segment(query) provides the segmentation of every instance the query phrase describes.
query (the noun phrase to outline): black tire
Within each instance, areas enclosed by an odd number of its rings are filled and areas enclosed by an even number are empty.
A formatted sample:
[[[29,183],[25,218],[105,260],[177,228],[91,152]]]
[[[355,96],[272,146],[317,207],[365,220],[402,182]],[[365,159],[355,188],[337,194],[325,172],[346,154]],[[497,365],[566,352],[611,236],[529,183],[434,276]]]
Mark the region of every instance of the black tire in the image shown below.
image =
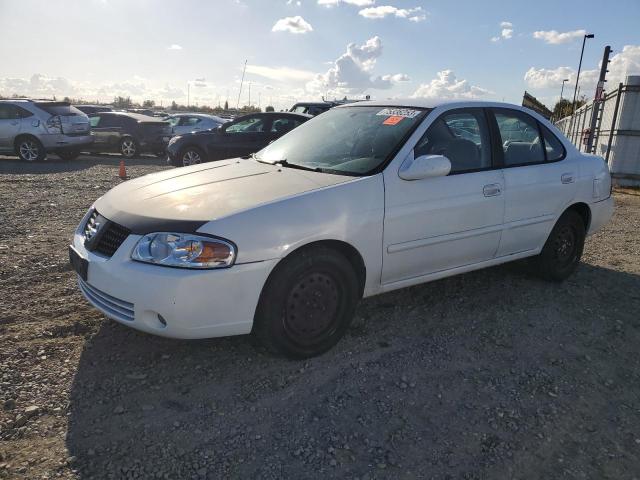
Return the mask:
[[[120,142],[120,154],[126,158],[134,158],[138,153],[138,146],[136,141],[131,137],[123,137]]]
[[[267,349],[291,358],[309,358],[325,352],[334,346],[345,333],[351,322],[361,294],[357,275],[348,260],[342,254],[332,249],[320,246],[305,249],[283,260],[271,274],[261,294],[254,321],[253,334]]]
[[[176,166],[187,166],[194,165],[206,162],[206,158],[204,152],[199,148],[195,146],[187,146],[180,150],[176,163]]]
[[[43,161],[46,157],[46,152],[41,142],[36,138],[32,136],[25,136],[23,137],[19,137],[15,143],[15,150],[20,159],[27,162]]]
[[[576,211],[568,210],[559,219],[550,234],[540,254],[531,260],[535,271],[540,277],[550,281],[561,282],[570,276],[578,266],[583,252],[586,233],[583,219]]]
[[[62,160],[69,161],[75,160],[82,153],[78,150],[60,150],[62,151],[57,151],[56,153]]]

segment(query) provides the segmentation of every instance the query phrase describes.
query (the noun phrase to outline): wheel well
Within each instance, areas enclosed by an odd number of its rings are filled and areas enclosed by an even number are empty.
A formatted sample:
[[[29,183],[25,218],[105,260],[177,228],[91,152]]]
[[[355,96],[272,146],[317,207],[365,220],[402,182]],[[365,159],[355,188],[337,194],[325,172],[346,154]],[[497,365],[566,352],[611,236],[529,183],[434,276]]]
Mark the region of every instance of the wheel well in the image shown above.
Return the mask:
[[[281,261],[283,260],[292,254],[300,252],[306,249],[321,246],[335,250],[345,256],[356,273],[360,287],[360,295],[364,294],[364,289],[366,281],[366,267],[363,258],[357,249],[348,243],[340,240],[321,240],[304,245],[291,252],[285,257]]]
[[[572,205],[568,207],[566,211],[572,210],[579,214],[583,220],[585,228],[585,231],[588,231],[590,225],[591,217],[591,212],[589,206],[585,203],[580,202]]]
[[[34,139],[39,142],[39,140],[34,135],[28,134],[19,134],[14,140],[14,150],[17,154],[18,148],[18,144],[21,139],[30,138]]]

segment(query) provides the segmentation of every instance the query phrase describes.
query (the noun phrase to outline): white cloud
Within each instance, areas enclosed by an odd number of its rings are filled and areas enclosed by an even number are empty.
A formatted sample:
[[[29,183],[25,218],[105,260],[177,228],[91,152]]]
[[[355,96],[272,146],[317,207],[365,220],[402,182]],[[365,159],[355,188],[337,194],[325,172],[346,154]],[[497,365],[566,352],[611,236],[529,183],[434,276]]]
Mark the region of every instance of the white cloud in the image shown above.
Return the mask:
[[[247,67],[247,73],[258,75],[269,79],[284,82],[305,82],[314,78],[315,73],[313,72],[285,67],[273,67],[254,65],[249,64]]]
[[[293,33],[296,34],[304,34],[313,31],[313,27],[300,16],[295,16],[293,17],[286,17],[278,20],[273,26],[272,31],[276,32],[280,31]]]
[[[562,80],[568,78],[571,84],[571,80],[575,81],[574,70],[569,67],[564,66],[553,69],[548,69],[542,68],[538,69],[531,67],[525,74],[524,79],[528,87],[535,89],[556,88],[562,86]]]
[[[405,18],[411,21],[416,22],[424,21],[427,15],[425,11],[420,7],[405,9],[387,5],[382,6],[372,7],[362,9],[358,13],[365,18],[372,19],[381,19],[391,15],[399,18]]]
[[[608,69],[606,89],[610,91],[620,82],[624,82],[627,75],[640,74],[640,45],[625,45],[621,52],[612,56]],[[575,83],[575,77],[576,71],[570,67],[558,67],[554,69],[537,68],[531,67],[525,74],[524,80],[529,88],[536,89],[555,89],[560,88],[563,79],[568,78],[570,84]],[[583,70],[580,75],[580,81],[581,91],[585,93],[588,98],[594,93],[600,70],[599,68]]]
[[[166,50],[178,51],[183,49],[183,47],[177,44],[172,44],[166,48],[168,49]]]
[[[444,70],[437,73],[437,78],[433,79],[428,83],[421,84],[411,97],[418,98],[477,98],[491,93],[490,91],[477,86],[472,85],[466,80],[457,80],[455,73],[451,70]]]
[[[536,39],[542,40],[549,44],[561,44],[570,42],[582,37],[587,33],[584,29],[565,32],[559,32],[555,30],[545,31],[535,31],[532,36]]]
[[[361,7],[369,6],[374,4],[376,0],[318,0],[318,4],[324,6],[329,7],[333,7],[343,3],[356,6]]]
[[[504,21],[500,23],[501,30],[500,35],[492,37],[491,40],[493,42],[497,42],[501,40],[507,40],[512,38],[514,31],[512,22]]]
[[[307,90],[313,92],[326,92],[330,91],[336,94],[348,94],[361,93],[368,89],[388,89],[398,82],[408,81],[409,77],[404,74],[385,75],[372,77],[372,72],[378,58],[382,55],[383,47],[381,39],[376,36],[359,45],[352,43],[347,46],[347,51],[336,60],[326,73],[317,75],[313,80],[307,83]]]

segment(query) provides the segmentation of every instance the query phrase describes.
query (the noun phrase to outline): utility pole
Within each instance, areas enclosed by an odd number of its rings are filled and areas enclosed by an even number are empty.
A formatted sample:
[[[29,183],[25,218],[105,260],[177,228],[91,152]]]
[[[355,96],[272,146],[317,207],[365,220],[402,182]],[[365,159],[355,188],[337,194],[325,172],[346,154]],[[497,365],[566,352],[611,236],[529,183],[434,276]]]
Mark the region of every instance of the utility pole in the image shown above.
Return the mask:
[[[187,108],[189,107],[190,101],[190,82],[187,82],[188,92],[187,104]]]
[[[604,50],[600,74],[595,94],[587,143],[587,153],[593,153],[594,147],[593,143],[595,135],[594,135],[599,116],[600,108],[604,95],[604,85],[606,81],[606,74],[609,72],[607,68],[610,61],[609,58],[612,51],[610,46],[607,45]]]
[[[248,104],[250,108],[251,106],[251,83],[249,80],[248,87]]]
[[[246,72],[247,60],[245,60],[242,76],[239,94],[238,97],[236,108],[236,112],[239,108],[239,105],[241,96],[244,79],[245,73]]]
[[[563,79],[559,103],[560,103],[560,118],[564,118],[562,117],[563,113],[563,109],[564,110],[562,106],[563,94],[565,83],[569,81],[568,77],[567,79]]]

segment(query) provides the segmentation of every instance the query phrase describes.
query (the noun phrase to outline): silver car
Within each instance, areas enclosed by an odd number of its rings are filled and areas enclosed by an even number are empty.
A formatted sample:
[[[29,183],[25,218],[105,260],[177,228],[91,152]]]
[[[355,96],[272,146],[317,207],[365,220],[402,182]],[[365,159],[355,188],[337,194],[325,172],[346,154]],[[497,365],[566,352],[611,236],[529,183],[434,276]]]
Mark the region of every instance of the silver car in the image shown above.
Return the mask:
[[[174,135],[180,135],[193,132],[209,130],[214,129],[227,122],[228,120],[213,115],[203,114],[198,114],[185,113],[181,114],[175,114],[163,119],[169,122],[173,128]]]
[[[43,160],[48,152],[53,152],[65,160],[71,160],[77,157],[82,149],[92,143],[93,139],[91,135],[89,120],[86,114],[66,102],[13,99],[14,100],[0,100],[0,153],[17,154],[22,160],[31,162]]]

